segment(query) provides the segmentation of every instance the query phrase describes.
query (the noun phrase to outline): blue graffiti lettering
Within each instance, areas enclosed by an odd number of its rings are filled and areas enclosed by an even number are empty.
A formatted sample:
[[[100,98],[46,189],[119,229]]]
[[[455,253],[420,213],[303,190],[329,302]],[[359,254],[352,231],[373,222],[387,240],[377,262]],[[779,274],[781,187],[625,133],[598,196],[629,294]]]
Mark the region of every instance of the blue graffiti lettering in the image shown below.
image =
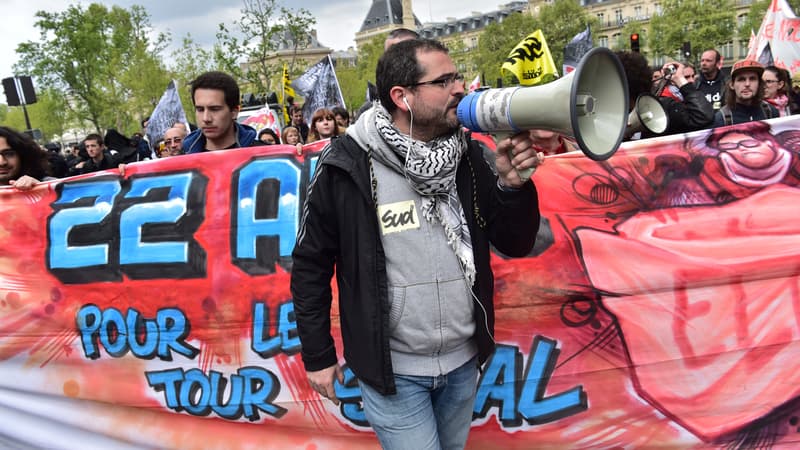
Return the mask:
[[[173,369],[145,373],[148,383],[156,392],[163,392],[166,406],[177,412],[186,411],[189,415],[204,417],[213,413],[225,419],[236,420],[243,416],[253,422],[260,418],[259,410],[276,418],[282,417],[288,410],[272,403],[280,391],[280,381],[271,371],[257,367],[243,367],[238,369],[237,374],[230,374],[230,388],[226,390],[228,383],[223,374],[213,370],[207,375],[199,369],[191,369],[185,372],[181,369]]]
[[[132,178],[130,188],[119,202],[119,235],[120,249],[119,262],[123,271],[132,278],[152,278],[153,272],[161,272],[176,278],[200,277],[204,275],[206,254],[192,236],[201,223],[203,207],[199,198],[189,198],[200,186],[192,186],[196,176],[190,172]],[[198,180],[198,184],[204,184],[203,180]]]
[[[193,171],[180,173],[134,176],[122,186],[117,178],[104,177],[63,183],[56,185],[57,199],[52,205],[53,213],[48,220],[48,236],[47,265],[51,273],[64,283],[85,283],[99,281],[121,281],[123,273],[134,279],[171,278],[197,278],[205,276],[206,253],[192,237],[204,218],[204,204],[207,179]]]
[[[48,243],[47,260],[48,268],[61,280],[67,282],[75,278],[102,281],[116,281],[121,279],[121,274],[111,264],[111,258],[113,237],[111,216],[114,200],[121,189],[119,180],[104,178],[95,180],[61,184],[57,186],[58,199],[51,205],[55,212],[48,220]]]
[[[498,408],[498,418],[504,428],[520,427],[524,421],[531,425],[549,423],[588,410],[588,397],[581,386],[547,397],[545,393],[559,354],[555,341],[537,335],[533,341],[528,363],[523,377],[523,358],[517,347],[499,344],[486,364],[479,383],[473,413],[473,418],[485,418],[492,408]],[[345,365],[344,369],[344,384],[335,382],[336,397],[341,401],[340,408],[342,416],[357,426],[369,426],[364,413],[360,387],[353,371]]]
[[[56,185],[57,200],[52,203],[53,214],[48,219],[47,267],[51,273],[64,283],[71,284],[123,280],[123,274],[132,279],[185,278],[202,278],[206,274],[207,254],[193,236],[205,218],[205,201],[208,179],[199,172],[191,170],[183,172],[136,175],[126,181],[114,176],[103,176],[86,180],[68,181]],[[289,270],[305,188],[319,160],[318,156],[307,159],[302,166],[289,157],[256,157],[235,171],[231,188],[231,258],[234,265],[251,275],[273,274],[278,264]]]
[[[516,347],[498,344],[493,354],[487,362],[478,385],[476,400],[473,412],[477,417],[485,417],[489,409],[495,406],[499,407],[499,417],[504,427],[516,427],[522,424],[516,413],[517,381],[517,367],[522,367],[522,355],[518,352]]]
[[[290,355],[299,352],[301,347],[297,329],[293,302],[289,301],[280,305],[279,310],[279,319],[276,327],[278,332],[270,338],[269,308],[263,302],[254,302],[252,314],[252,334],[251,349],[263,358],[270,358],[282,351]]]
[[[232,262],[250,275],[257,275],[274,273],[276,263],[281,258],[289,258],[294,245],[299,223],[301,169],[288,159],[263,158],[251,161],[235,172],[233,177],[232,196],[236,203],[232,205],[231,222],[231,244]]]
[[[343,367],[344,377],[344,383],[342,384],[335,380],[334,387],[336,396],[340,401],[340,411],[342,415],[356,425],[368,427],[369,425],[364,412],[363,407],[360,387],[354,373],[348,366]]]
[[[147,359],[159,358],[165,361],[172,361],[172,351],[189,359],[194,359],[199,350],[184,342],[190,331],[190,324],[183,312],[175,308],[166,308],[158,311],[155,319],[144,319],[137,310],[130,308],[125,316],[115,308],[101,309],[92,303],[81,307],[76,316],[76,322],[85,356],[90,359],[99,359],[101,346],[112,357],[116,358],[124,356],[129,350],[138,358]]]
[[[494,353],[488,362],[479,382],[475,406],[473,412],[476,417],[485,418],[491,408],[499,407],[499,419],[504,427],[519,427],[523,419],[529,424],[540,424],[554,421],[587,410],[587,397],[581,385],[570,390],[545,398],[546,389],[553,372],[560,352],[556,348],[556,342],[537,335],[533,341],[524,377],[521,372],[522,366],[522,355],[515,346],[498,345]],[[521,386],[516,380],[523,380]]]

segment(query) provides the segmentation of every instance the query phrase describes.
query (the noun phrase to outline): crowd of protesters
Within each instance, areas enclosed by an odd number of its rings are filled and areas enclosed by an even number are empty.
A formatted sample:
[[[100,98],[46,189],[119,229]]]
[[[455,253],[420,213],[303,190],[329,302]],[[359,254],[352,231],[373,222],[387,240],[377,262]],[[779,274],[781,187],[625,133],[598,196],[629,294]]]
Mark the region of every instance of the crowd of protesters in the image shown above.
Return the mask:
[[[460,126],[455,109],[465,92],[464,80],[443,44],[409,34],[390,35],[376,71],[377,99],[351,123],[348,111],[339,106],[315,110],[306,125],[302,108],[294,104],[288,113],[291,122],[282,129],[254,129],[237,121],[241,97],[238,84],[232,76],[215,70],[201,74],[190,84],[196,124],[191,130],[178,122],[165,131],[159,143],[147,143],[141,132],[129,139],[116,131],[89,135],[63,155],[58,146],[42,148],[26,134],[0,126],[0,184],[24,190],[51,179],[111,169],[137,160],[275,144],[295,146],[299,154],[306,143],[330,139],[332,151],[321,159],[309,191],[294,252],[291,286],[302,356],[310,386],[320,395],[337,403],[334,381],[344,382],[330,330],[331,278],[336,271],[344,346],[349,368],[356,374],[362,394],[365,414],[384,448],[403,448],[406,443],[432,442],[431,448],[463,448],[471,422],[478,368],[494,349],[490,245],[510,256],[525,256],[535,244],[539,220],[537,192],[531,177],[520,175],[543,164],[547,156],[576,150],[575,141],[549,130],[527,130],[497,141],[494,166],[488,165],[482,150]],[[653,69],[639,52],[616,52],[626,72],[632,109],[641,95],[656,96],[670,123],[664,131],[640,130],[625,135],[627,139],[688,132],[797,114],[799,90],[785,69],[748,60],[737,61],[726,77],[718,51],[710,48],[701,55],[699,73],[690,63],[673,61]],[[763,130],[715,130],[710,142],[722,153],[763,147],[763,155],[781,151]],[[409,212],[411,227],[382,219],[391,215],[394,207]],[[733,156],[702,161],[706,165],[725,164],[739,168]],[[441,377],[448,388],[423,388],[424,384]],[[403,298],[403,316],[394,317],[399,292]],[[423,397],[422,407],[397,400]],[[431,304],[448,313],[430,314]],[[371,196],[361,195],[364,185],[372,189]],[[333,224],[354,223],[353,227],[337,227]],[[758,122],[741,128],[768,126]],[[753,174],[747,167],[740,179]],[[417,210],[428,220],[418,220]]]
[[[350,113],[339,105],[314,111],[309,124],[305,120],[302,105],[292,104],[288,108],[289,123],[283,128],[266,128],[257,130],[236,121],[240,106],[239,87],[235,79],[226,73],[213,71],[201,74],[190,84],[196,125],[176,123],[156,142],[151,143],[138,131],[129,139],[114,130],[108,130],[105,136],[90,133],[80,142],[63,149],[51,142],[42,148],[29,137],[6,127],[2,138],[10,149],[5,154],[34,152],[29,159],[43,162],[33,165],[27,160],[19,169],[25,177],[23,182],[9,183],[5,177],[0,185],[12,184],[20,189],[33,186],[32,178],[38,181],[76,175],[112,168],[132,162],[209,151],[273,144],[293,145],[300,155],[305,144],[341,136],[350,124]],[[650,67],[644,56],[637,52],[615,52],[623,64],[629,87],[629,101],[632,112],[640,96],[650,94],[658,98],[667,116],[668,129],[656,134],[646,127],[625,133],[625,140],[688,132],[715,127],[796,114],[800,109],[800,80],[794,79],[786,69],[775,65],[765,66],[753,60],[740,60],[734,64],[728,76],[723,72],[721,54],[713,48],[702,52],[698,69],[689,62],[670,61],[659,67]],[[546,155],[576,150],[575,142],[568,137],[541,130],[531,130],[531,137]],[[405,34],[395,33],[386,41],[391,44],[416,37],[411,33]],[[4,157],[0,169],[13,173],[16,169],[3,169],[15,165]],[[371,102],[358,109],[361,114],[370,107]],[[146,119],[142,121],[143,130],[147,124]]]

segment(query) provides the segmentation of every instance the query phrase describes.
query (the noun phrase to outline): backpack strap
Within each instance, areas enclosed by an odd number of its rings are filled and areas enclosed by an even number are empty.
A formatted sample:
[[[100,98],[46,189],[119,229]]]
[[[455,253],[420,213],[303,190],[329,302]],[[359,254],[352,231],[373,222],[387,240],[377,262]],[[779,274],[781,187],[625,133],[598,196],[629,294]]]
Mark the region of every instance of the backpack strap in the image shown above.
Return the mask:
[[[771,119],[772,117],[772,111],[769,103],[765,101],[761,101],[761,107],[765,118],[767,119]]]
[[[726,125],[732,125],[733,121],[732,118],[732,114],[731,110],[728,105],[723,105],[720,109],[720,111],[723,117],[725,126]]]

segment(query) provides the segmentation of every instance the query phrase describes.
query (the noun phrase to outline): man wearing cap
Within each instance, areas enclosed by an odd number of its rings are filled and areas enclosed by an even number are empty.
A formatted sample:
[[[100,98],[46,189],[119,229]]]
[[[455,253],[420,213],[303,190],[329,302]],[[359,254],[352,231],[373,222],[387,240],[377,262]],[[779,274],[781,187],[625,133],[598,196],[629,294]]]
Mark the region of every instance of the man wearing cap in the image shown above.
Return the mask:
[[[761,77],[765,67],[755,60],[745,59],[736,62],[732,67],[731,78],[728,82],[725,98],[725,104],[715,114],[713,127],[715,127],[768,119],[779,116],[777,109],[762,100],[763,92],[761,88]]]

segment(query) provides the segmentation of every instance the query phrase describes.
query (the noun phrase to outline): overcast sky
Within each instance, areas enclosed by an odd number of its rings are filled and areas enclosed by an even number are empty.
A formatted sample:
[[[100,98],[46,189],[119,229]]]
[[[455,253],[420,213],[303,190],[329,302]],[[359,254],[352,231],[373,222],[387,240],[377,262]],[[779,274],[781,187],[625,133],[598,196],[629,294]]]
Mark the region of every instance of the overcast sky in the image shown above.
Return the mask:
[[[229,25],[239,17],[243,4],[241,0],[97,0],[93,2],[129,8],[133,4],[143,5],[148,12],[155,30],[170,33],[174,44],[179,44],[182,37],[190,33],[196,42],[210,47],[214,42],[219,23],[223,22]],[[316,18],[319,43],[335,50],[344,50],[355,45],[353,39],[368,11],[373,0],[277,0],[282,4],[295,10],[305,8]],[[0,79],[14,75],[11,67],[18,61],[15,49],[20,42],[39,40],[38,30],[35,26],[35,12],[42,10],[51,12],[64,11],[69,4],[89,5],[92,1],[80,0],[1,0],[3,23],[3,32],[0,41]],[[448,17],[462,18],[470,15],[472,11],[487,12],[497,9],[499,4],[504,4],[508,0],[413,0],[414,12],[420,22],[443,21]]]

